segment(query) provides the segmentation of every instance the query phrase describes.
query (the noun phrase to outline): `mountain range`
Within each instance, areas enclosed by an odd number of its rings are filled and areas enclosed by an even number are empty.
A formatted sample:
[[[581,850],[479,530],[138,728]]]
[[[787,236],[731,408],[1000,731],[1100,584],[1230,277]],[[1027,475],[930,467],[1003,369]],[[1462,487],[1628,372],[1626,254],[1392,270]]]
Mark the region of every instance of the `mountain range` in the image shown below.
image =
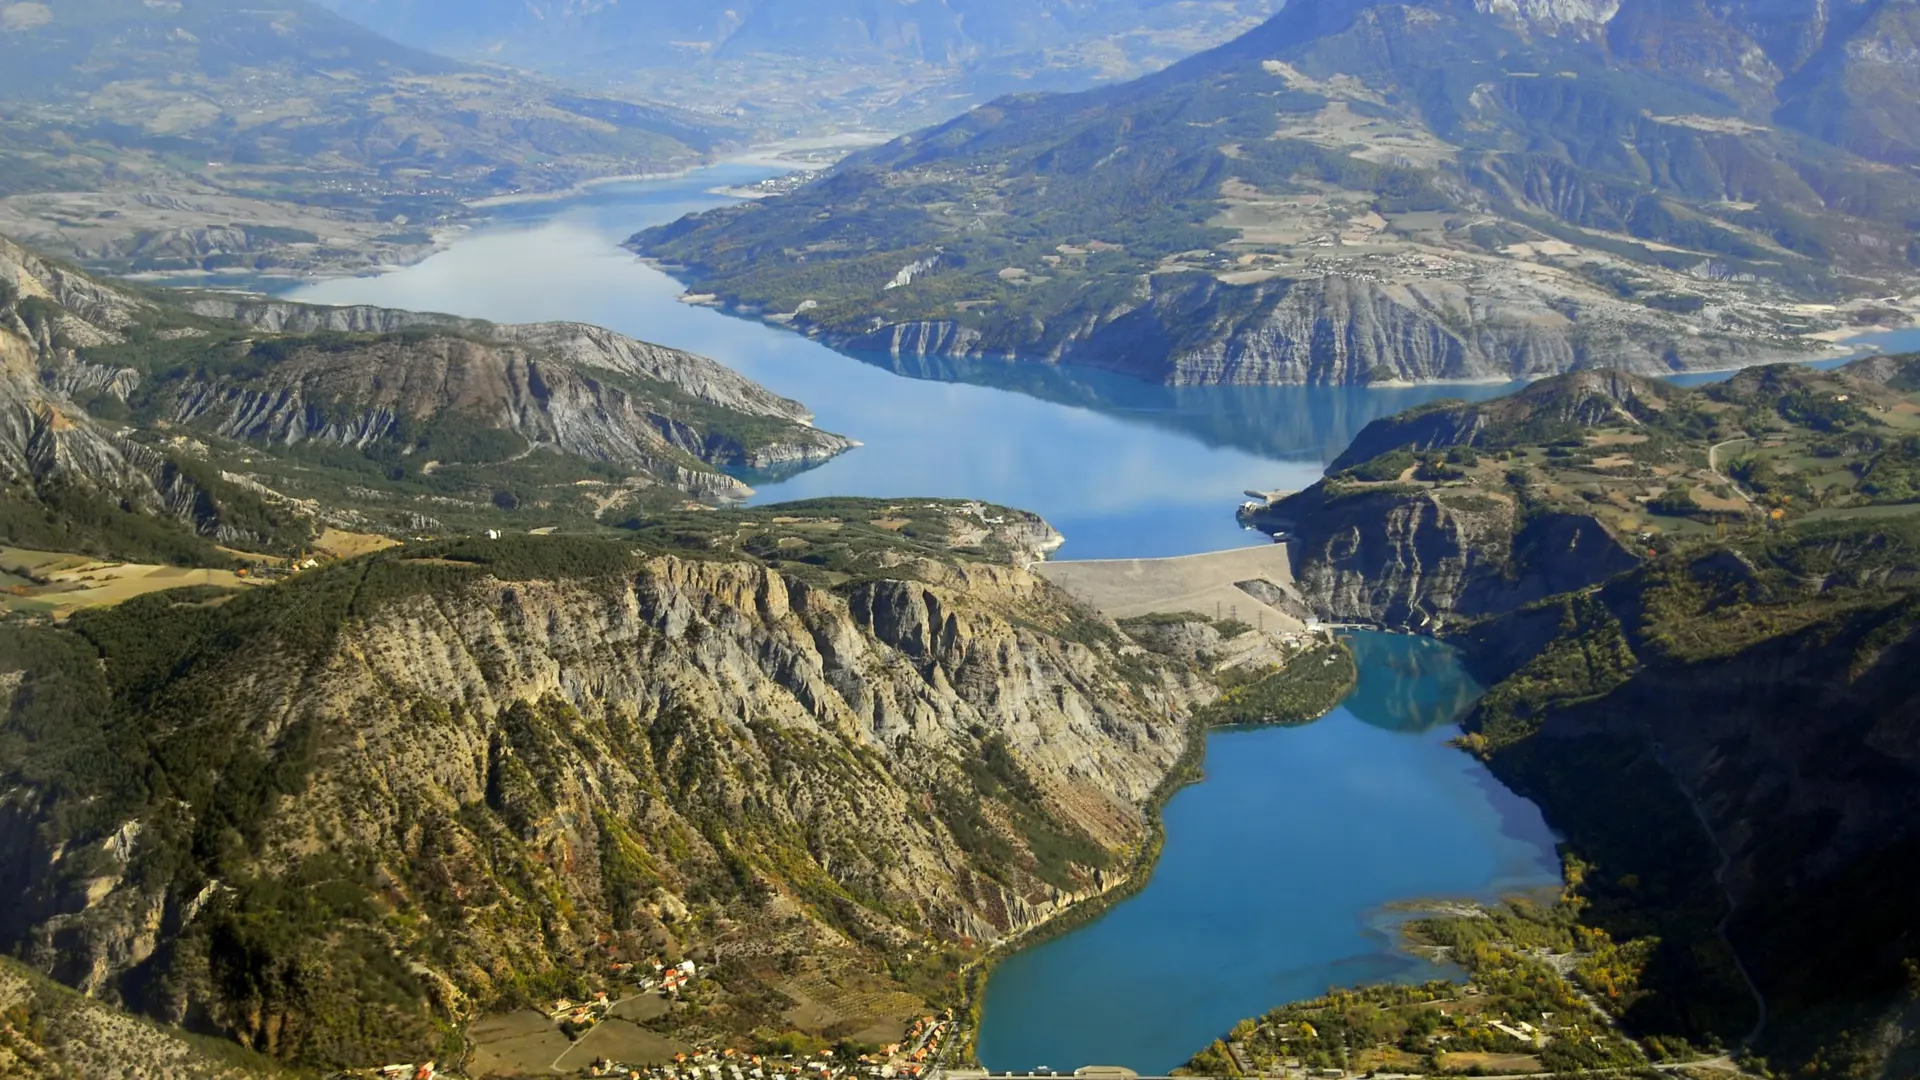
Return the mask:
[[[1278,9],[1277,0],[798,0],[694,0],[677,4],[621,3],[604,0],[323,0],[330,8],[400,41],[452,55],[505,62],[567,78],[628,86],[652,99],[790,129],[822,125],[891,126],[940,118],[969,103],[1018,89],[1073,89],[1151,71],[1235,35]]]
[[[995,355],[1096,365],[1167,383],[1333,382],[1524,377],[1602,365],[1658,374],[1817,354],[1853,329],[1910,322],[1920,257],[1920,177],[1915,170],[1912,4],[1865,4],[1799,19],[1754,2],[1706,8],[1647,0],[1605,5],[1304,0],[1236,41],[1134,82],[1075,95],[1014,95],[851,158],[791,194],[710,212],[638,234],[632,246],[740,311],[768,315],[853,349],[910,354]]]
[[[467,202],[490,197],[563,190],[600,177],[664,172],[699,164],[739,131],[664,108],[572,90],[496,67],[481,68],[401,46],[304,0],[67,0],[0,3],[0,47],[10,59],[0,74],[0,230],[47,251],[114,271],[354,271],[416,259],[434,250],[436,235],[473,220]]]

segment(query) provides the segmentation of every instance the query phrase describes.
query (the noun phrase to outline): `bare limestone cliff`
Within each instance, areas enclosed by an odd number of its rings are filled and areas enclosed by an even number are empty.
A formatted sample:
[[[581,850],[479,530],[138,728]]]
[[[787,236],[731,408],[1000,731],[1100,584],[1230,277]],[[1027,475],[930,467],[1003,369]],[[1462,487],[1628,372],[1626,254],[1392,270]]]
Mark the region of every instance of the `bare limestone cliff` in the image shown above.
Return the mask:
[[[696,947],[731,958],[724,982],[734,1006],[697,1022],[722,1030],[779,1022],[797,964],[818,963],[922,987],[901,955],[960,956],[1118,883],[1116,867],[1146,833],[1141,805],[1185,747],[1187,703],[1209,694],[1017,565],[878,552],[859,576],[784,573],[760,563],[604,542],[538,538],[402,549],[208,607],[162,597],[5,641],[15,703],[5,737],[46,739],[30,753],[10,753],[0,806],[0,935],[44,970],[89,992],[292,1059],[350,1065],[433,1046],[480,1008],[574,981],[616,957]],[[100,726],[55,732],[52,702],[92,701]]]
[[[1287,533],[1299,594],[1321,618],[1434,631],[1462,618],[1507,611],[1555,594],[1590,586],[1636,564],[1636,559],[1591,516],[1552,513],[1526,516],[1513,498],[1469,488],[1404,489],[1396,485],[1350,486],[1322,483],[1261,514],[1262,523]]]
[[[1684,467],[1705,464],[1705,453],[1678,445],[1697,402],[1682,391],[1621,370],[1575,372],[1539,381],[1513,394],[1481,403],[1437,402],[1369,423],[1331,464],[1326,478],[1301,492],[1242,511],[1243,521],[1288,541],[1300,594],[1321,617],[1440,632],[1450,622],[1511,611],[1553,595],[1588,588],[1637,565],[1640,558],[1627,547],[1649,516],[1627,481],[1677,484]],[[1624,490],[1614,496],[1599,485],[1603,478],[1618,478]]]
[[[1199,275],[1141,275],[1130,297],[1075,306],[1016,330],[990,332],[949,319],[891,323],[855,335],[833,327],[812,330],[804,313],[793,324],[851,349],[919,357],[1005,356],[1108,369],[1168,385],[1362,385],[1382,377],[1415,382],[1522,379],[1596,367],[1659,375],[1680,368],[1719,368],[1798,358],[1808,350],[1726,333],[1702,332],[1697,321],[1657,312],[1595,292],[1572,299],[1526,277],[1470,284],[1435,280],[1407,286],[1355,276],[1324,276],[1239,284]]]

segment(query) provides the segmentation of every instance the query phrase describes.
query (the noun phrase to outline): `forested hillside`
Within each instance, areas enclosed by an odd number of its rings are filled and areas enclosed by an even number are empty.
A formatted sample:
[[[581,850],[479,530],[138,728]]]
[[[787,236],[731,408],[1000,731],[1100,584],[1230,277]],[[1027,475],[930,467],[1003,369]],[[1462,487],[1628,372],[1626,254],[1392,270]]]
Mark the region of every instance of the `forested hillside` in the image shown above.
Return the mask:
[[[1293,543],[1301,593],[1325,616],[1437,631],[1461,646],[1487,692],[1465,718],[1461,745],[1538,806],[1563,837],[1569,889],[1556,904],[1416,923],[1416,943],[1456,949],[1488,997],[1474,1001],[1449,988],[1324,1000],[1277,1011],[1238,1035],[1268,1054],[1329,1052],[1292,1035],[1301,1023],[1333,1031],[1397,1067],[1498,1059],[1499,1071],[1681,1061],[1733,1052],[1753,1070],[1817,1077],[1904,1077],[1920,1053],[1913,974],[1920,959],[1913,875],[1887,872],[1920,854],[1920,686],[1909,675],[1920,656],[1920,496],[1909,474],[1920,432],[1920,357],[1870,357],[1830,371],[1775,365],[1692,390],[1612,372],[1564,375],[1482,404],[1438,403],[1370,424],[1317,486],[1248,515]],[[1638,1041],[1624,1058],[1561,1053],[1562,1039],[1597,1021]],[[1484,1024],[1502,1016],[1540,1025],[1545,1042]],[[1414,1024],[1413,1013],[1433,1009],[1456,1020]]]

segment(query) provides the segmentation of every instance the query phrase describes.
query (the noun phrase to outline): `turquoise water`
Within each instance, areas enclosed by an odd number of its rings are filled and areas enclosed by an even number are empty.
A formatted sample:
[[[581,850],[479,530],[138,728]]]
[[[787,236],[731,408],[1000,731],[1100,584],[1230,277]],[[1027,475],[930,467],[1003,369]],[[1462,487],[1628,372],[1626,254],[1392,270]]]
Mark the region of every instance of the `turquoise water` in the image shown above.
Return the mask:
[[[909,361],[844,355],[798,335],[679,302],[680,286],[617,247],[632,231],[722,201],[705,190],[766,175],[737,167],[667,182],[607,188],[583,199],[513,208],[427,263],[376,278],[329,282],[293,290],[298,299],[436,310],[502,321],[582,320],[713,357],[816,409],[820,426],[863,440],[864,446],[812,471],[758,485],[761,502],[835,494],[973,496],[1038,511],[1069,537],[1065,557],[1163,556],[1266,541],[1232,520],[1243,489],[1303,488],[1367,421],[1437,397],[1492,397],[1507,386],[1454,386],[1385,391],[1299,387],[1168,389],[1089,370],[987,361]],[[1444,647],[1417,638],[1360,635],[1362,682],[1342,708],[1310,727],[1224,732],[1211,737],[1206,780],[1171,800],[1164,858],[1146,889],[1090,926],[1011,959],[997,971],[987,994],[981,1053],[992,1068],[1111,1063],[1164,1073],[1246,1016],[1341,983],[1430,975],[1437,969],[1395,949],[1387,903],[1425,896],[1488,895],[1557,881],[1550,834],[1531,805],[1503,790],[1467,756],[1444,746],[1453,719],[1476,692]]]
[[[639,338],[711,356],[816,410],[819,426],[862,440],[864,446],[820,467],[770,484],[752,477],[762,502],[830,495],[975,497],[1040,512],[1069,539],[1062,558],[1181,555],[1268,540],[1238,527],[1232,514],[1245,491],[1306,487],[1367,421],[1443,396],[1493,396],[1504,387],[1480,385],[1378,391],[1330,387],[1167,388],[1097,371],[1004,361],[908,362],[845,355],[794,333],[677,301],[684,289],[617,246],[636,230],[726,201],[706,189],[769,176],[764,168],[724,167],[669,181],[610,186],[581,199],[504,208],[495,222],[422,264],[380,276],[320,283],[287,291],[290,297],[322,303],[364,303],[451,313],[506,322],[576,320],[604,325]]]
[[[1558,884],[1552,836],[1535,807],[1499,786],[1473,758],[1446,746],[1455,716],[1478,692],[1445,647],[1424,638],[1364,633],[1354,638],[1361,661],[1361,683],[1345,704],[1317,723],[1295,728],[1220,731],[1209,737],[1205,782],[1178,793],[1164,810],[1167,838],[1162,859],[1144,890],[1085,928],[1013,956],[994,970],[985,997],[979,1054],[990,1070],[1116,1064],[1162,1076],[1243,1018],[1342,984],[1451,976],[1450,972],[1395,948],[1391,902],[1434,896],[1494,896]]]

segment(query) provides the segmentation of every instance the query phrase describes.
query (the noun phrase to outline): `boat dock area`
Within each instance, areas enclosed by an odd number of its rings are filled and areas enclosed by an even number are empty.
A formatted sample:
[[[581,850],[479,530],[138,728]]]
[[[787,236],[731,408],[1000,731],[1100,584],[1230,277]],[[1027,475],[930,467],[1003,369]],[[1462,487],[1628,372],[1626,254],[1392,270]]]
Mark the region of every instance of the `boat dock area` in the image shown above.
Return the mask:
[[[1150,614],[1194,612],[1210,617],[1229,616],[1276,631],[1296,631],[1306,628],[1303,620],[1278,605],[1281,596],[1294,595],[1288,546],[1281,544],[1264,544],[1203,554],[1155,559],[1122,559],[1049,562],[1035,568],[1041,575],[1111,618],[1120,619]],[[1241,586],[1251,582],[1262,597]]]

